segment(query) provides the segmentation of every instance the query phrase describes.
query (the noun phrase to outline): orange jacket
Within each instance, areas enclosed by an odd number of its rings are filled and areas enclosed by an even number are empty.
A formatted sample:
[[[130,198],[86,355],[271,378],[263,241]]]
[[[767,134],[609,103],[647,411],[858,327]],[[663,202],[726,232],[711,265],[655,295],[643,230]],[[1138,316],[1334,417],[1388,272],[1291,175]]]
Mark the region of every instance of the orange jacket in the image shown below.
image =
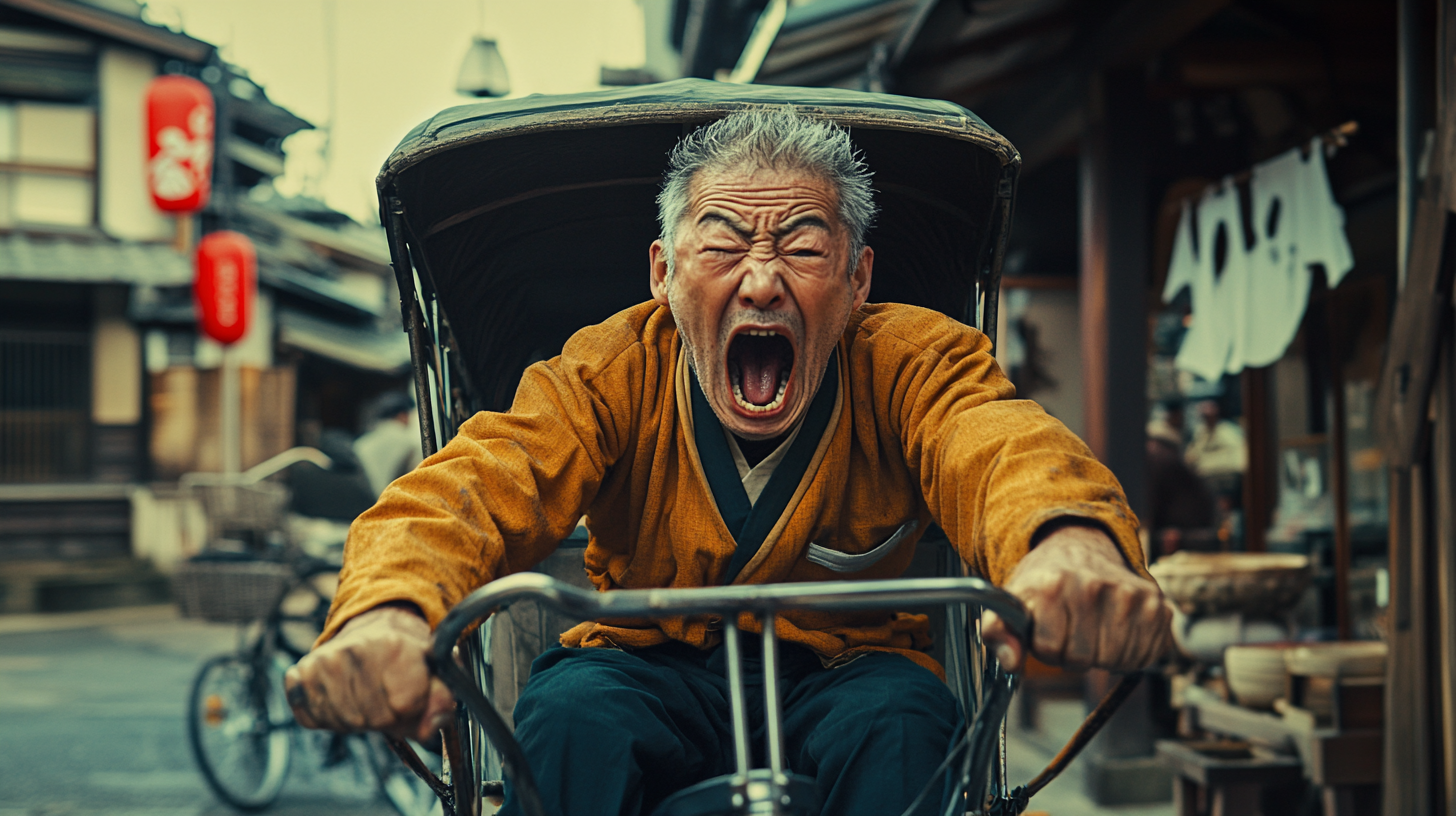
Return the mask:
[[[409,601],[419,606],[433,627],[464,595],[495,578],[529,569],[545,558],[585,514],[592,537],[585,552],[586,569],[598,589],[713,586],[719,581],[736,546],[707,485],[694,437],[690,374],[670,312],[647,302],[574,334],[560,356],[526,370],[510,412],[474,415],[447,446],[386,488],[378,503],[351,526],[339,588],[322,640],[331,637],[346,620],[386,601]],[[1108,529],[1136,569],[1144,570],[1136,522],[1114,477],[1075,435],[1031,401],[1014,399],[1014,387],[1002,376],[983,334],[933,311],[902,305],[867,305],[852,316],[838,346],[838,391],[828,425],[786,509],[734,583],[894,578],[907,568],[921,533],[934,521],[974,569],[997,584],[1005,580],[1042,524],[1065,515],[1091,519]],[[783,639],[812,647],[828,665],[868,649],[899,651],[932,669],[925,617],[872,612],[789,612],[778,619]],[[565,645],[634,648],[675,640],[705,647],[718,641],[716,620],[677,618],[581,624],[561,637]],[[915,528],[862,570],[838,555],[839,571],[823,566],[825,552],[868,554],[911,520]],[[809,560],[811,543],[821,557]]]

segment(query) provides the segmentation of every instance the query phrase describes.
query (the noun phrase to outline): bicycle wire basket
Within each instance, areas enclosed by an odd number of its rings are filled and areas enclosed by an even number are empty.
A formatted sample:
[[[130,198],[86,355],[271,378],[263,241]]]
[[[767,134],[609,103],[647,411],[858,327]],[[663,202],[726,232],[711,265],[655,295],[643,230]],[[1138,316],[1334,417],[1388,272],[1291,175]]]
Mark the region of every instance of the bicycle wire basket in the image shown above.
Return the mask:
[[[216,539],[225,531],[270,531],[281,527],[290,496],[287,487],[273,482],[262,481],[252,484],[240,484],[195,482],[187,486],[201,502],[208,521],[210,538]]]
[[[270,614],[293,583],[294,571],[286,564],[259,560],[216,560],[205,559],[188,561],[179,565],[172,578],[172,592],[182,616],[217,622],[243,623],[265,618]]]

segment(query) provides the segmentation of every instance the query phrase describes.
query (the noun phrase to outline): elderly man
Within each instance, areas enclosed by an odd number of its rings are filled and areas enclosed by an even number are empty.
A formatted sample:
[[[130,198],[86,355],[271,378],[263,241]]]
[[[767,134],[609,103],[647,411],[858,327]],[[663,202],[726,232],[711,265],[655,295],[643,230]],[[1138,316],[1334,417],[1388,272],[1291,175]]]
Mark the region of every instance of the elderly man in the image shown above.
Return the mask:
[[[1043,659],[1075,667],[1139,668],[1153,660],[1165,646],[1167,616],[1158,587],[1145,573],[1134,519],[1115,480],[1076,437],[1030,402],[1016,400],[983,335],[935,312],[901,305],[867,305],[874,258],[865,236],[874,214],[869,174],[843,130],[787,112],[754,111],[732,115],[686,137],[673,152],[659,201],[662,232],[649,251],[652,300],[575,334],[557,357],[527,369],[510,412],[475,415],[445,448],[391,486],[351,530],[338,596],[319,646],[288,675],[291,702],[304,725],[427,737],[451,714],[452,699],[423,663],[433,625],[469,590],[542,561],[584,513],[591,532],[585,567],[599,590],[895,577],[907,567],[921,532],[937,522],[969,563],[1023,600],[1036,619],[1033,644],[1015,643],[996,619],[983,622],[1002,663],[1015,669],[1026,646]],[[518,735],[552,814],[646,814],[674,790],[732,769],[719,620],[677,619],[581,623],[536,662],[515,711]],[[924,615],[785,613],[780,617],[787,757],[793,771],[816,778],[827,814],[897,814],[930,787],[918,813],[937,812],[937,769],[951,745],[961,715],[930,657]]]

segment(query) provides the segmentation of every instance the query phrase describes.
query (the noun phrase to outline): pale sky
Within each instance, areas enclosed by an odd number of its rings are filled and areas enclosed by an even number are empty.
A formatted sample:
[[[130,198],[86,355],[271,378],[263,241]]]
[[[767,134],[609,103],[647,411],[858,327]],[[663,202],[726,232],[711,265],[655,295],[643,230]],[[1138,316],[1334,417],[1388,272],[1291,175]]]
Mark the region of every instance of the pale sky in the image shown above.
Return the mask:
[[[283,194],[310,193],[365,223],[377,223],[374,178],[387,155],[412,127],[444,108],[473,101],[454,92],[457,71],[476,33],[497,39],[511,79],[512,95],[576,92],[596,88],[600,66],[633,67],[643,63],[642,13],[635,0],[148,0],[146,18],[218,45],[225,60],[241,67],[268,92],[269,98],[323,129],[331,122],[326,18],[333,17],[336,89],[327,169],[320,160],[323,132],[303,132],[286,141],[287,172],[276,184]]]

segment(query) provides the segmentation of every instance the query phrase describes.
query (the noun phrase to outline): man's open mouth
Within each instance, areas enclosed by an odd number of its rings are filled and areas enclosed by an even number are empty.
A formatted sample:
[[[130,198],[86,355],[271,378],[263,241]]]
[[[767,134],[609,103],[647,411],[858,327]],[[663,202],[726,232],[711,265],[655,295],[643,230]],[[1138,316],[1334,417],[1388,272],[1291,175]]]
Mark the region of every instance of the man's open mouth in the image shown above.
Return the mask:
[[[749,329],[736,334],[730,342],[727,354],[727,367],[734,398],[739,407],[751,413],[768,413],[782,406],[792,376],[795,359],[793,344],[786,337],[773,330]]]

